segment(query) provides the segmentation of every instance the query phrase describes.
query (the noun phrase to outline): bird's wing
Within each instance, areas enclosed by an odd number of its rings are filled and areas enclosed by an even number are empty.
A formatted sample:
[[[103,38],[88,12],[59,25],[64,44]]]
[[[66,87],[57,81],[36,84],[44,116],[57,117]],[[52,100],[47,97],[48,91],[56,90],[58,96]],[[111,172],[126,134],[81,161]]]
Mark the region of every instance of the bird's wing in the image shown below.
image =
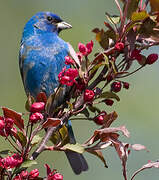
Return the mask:
[[[24,79],[23,68],[23,64],[26,57],[27,49],[28,48],[24,45],[26,44],[21,42],[19,54],[19,66],[22,79],[22,80],[24,84]]]
[[[80,68],[80,62],[78,57],[75,51],[71,45],[72,44],[67,43],[68,45],[69,51],[69,55],[73,56],[72,57],[78,65]]]

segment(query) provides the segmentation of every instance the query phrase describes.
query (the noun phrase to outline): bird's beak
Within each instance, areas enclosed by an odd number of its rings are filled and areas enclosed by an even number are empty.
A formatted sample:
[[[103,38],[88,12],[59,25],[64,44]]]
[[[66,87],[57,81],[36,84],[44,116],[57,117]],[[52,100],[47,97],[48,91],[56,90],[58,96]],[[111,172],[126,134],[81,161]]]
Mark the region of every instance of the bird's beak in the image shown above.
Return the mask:
[[[73,27],[69,24],[63,21],[61,22],[60,21],[57,25],[57,28],[62,30],[65,29],[69,29]]]

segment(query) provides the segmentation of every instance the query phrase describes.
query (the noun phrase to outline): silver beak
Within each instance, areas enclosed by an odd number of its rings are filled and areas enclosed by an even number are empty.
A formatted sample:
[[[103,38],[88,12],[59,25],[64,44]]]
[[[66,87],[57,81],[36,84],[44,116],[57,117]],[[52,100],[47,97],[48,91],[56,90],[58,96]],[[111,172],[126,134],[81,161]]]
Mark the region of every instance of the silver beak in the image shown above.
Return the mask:
[[[73,27],[69,24],[63,21],[58,23],[57,24],[57,28],[62,30],[63,29],[69,29]]]

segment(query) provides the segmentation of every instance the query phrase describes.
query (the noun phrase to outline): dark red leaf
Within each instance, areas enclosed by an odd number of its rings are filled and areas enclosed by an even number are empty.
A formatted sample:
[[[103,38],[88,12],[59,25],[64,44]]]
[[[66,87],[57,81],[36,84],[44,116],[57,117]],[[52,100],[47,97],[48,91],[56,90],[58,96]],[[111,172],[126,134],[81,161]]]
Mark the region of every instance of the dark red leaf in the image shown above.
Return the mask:
[[[133,180],[136,175],[140,172],[146,169],[155,168],[159,168],[159,161],[153,162],[149,161],[148,163],[144,165],[139,169],[136,171],[134,171],[136,172],[132,175],[131,180]]]
[[[127,175],[126,170],[127,172],[126,168],[126,164],[128,156],[128,150],[127,152],[128,144],[125,144],[117,140],[112,140],[112,142],[120,159],[123,167],[123,175],[125,179],[127,179]]]
[[[94,28],[92,31],[92,32],[97,33],[101,32],[100,31],[99,28]]]
[[[24,120],[22,118],[22,114],[18,113],[17,112],[12,110],[8,108],[2,107],[3,113],[5,117],[10,118],[14,120],[14,124],[20,129],[22,129],[20,130],[24,129]]]
[[[93,150],[90,148],[86,148],[85,150],[90,153],[96,156],[103,162],[105,167],[108,168],[107,163],[106,165],[106,160],[105,160],[101,151],[99,150]]]
[[[138,151],[142,150],[146,150],[146,147],[144,145],[138,144],[135,144],[131,145],[131,148],[134,150]]]
[[[108,127],[117,119],[118,115],[114,110],[113,112],[107,115],[107,117],[106,115],[104,119],[106,123],[103,125],[106,127]]]
[[[85,146],[89,146],[93,144],[95,142],[99,140],[101,138],[97,135],[99,134],[94,134],[91,138],[84,143]]]
[[[56,126],[60,125],[61,122],[62,121],[56,118],[48,118],[46,122],[44,122],[43,127],[44,128],[52,127],[56,127]]]

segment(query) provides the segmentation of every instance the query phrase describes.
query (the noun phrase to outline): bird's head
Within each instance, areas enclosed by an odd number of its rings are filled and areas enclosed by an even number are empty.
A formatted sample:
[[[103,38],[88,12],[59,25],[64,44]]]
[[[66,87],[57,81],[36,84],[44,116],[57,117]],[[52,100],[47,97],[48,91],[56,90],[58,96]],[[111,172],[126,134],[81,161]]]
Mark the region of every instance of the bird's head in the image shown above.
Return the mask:
[[[65,22],[57,15],[50,12],[40,12],[36,14],[28,21],[28,22],[25,27],[26,30],[28,31],[32,29],[32,28],[37,29],[41,31],[50,32],[54,32],[58,34],[61,30],[66,29],[72,28],[73,27],[69,24]]]

